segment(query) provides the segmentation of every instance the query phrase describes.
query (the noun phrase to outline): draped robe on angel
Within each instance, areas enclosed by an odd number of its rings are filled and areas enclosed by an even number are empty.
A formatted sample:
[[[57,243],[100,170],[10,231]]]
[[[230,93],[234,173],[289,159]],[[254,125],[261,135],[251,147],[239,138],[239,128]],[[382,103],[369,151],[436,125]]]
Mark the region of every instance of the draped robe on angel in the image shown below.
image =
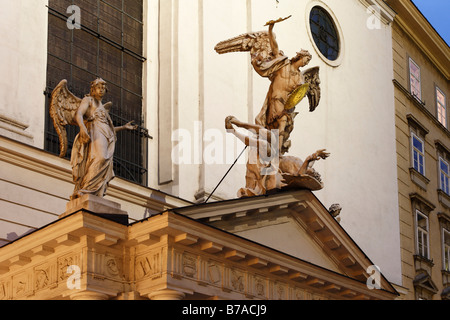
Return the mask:
[[[116,139],[116,135],[113,123],[108,112],[102,103],[96,106],[93,98],[89,96],[84,98],[90,105],[88,113],[91,114],[86,114],[84,122],[92,141],[82,144],[79,133],[75,139],[71,156],[71,161],[73,176],[75,187],[72,198],[76,198],[85,194],[91,194],[102,197],[105,195],[108,184],[114,178],[113,161]]]

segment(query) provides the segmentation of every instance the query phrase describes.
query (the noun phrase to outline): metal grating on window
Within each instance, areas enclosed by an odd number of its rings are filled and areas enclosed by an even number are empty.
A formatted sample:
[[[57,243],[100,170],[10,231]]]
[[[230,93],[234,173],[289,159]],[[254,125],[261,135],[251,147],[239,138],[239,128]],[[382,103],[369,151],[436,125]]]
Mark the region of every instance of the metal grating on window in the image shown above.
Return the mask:
[[[147,143],[148,133],[144,126],[142,102],[143,55],[143,0],[82,0],[74,2],[69,0],[49,0],[47,87],[45,93],[47,97],[46,110],[47,115],[45,149],[52,153],[59,154],[59,141],[48,113],[48,101],[52,91],[62,79],[66,79],[72,92],[82,99],[89,91],[90,83],[99,76],[107,82],[108,92],[104,99],[105,102],[111,101],[113,105],[110,115],[115,125],[119,126],[133,120],[141,130],[119,132],[114,161],[114,168],[116,176],[141,184],[146,184]],[[66,24],[69,17],[66,8],[75,3],[80,9],[81,29],[69,29]],[[78,128],[69,126],[67,130],[69,143],[69,157],[74,138],[78,132]]]
[[[334,23],[330,15],[320,6],[316,6],[311,10],[310,17],[310,25],[315,44],[322,54],[329,60],[334,61],[338,59],[340,50],[339,36]]]

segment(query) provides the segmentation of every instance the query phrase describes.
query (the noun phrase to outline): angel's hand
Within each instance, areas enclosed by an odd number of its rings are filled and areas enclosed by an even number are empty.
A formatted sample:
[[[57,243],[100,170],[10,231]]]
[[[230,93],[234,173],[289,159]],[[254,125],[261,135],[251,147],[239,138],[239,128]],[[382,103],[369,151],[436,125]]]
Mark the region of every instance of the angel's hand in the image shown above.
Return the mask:
[[[330,155],[331,154],[325,151],[327,150],[323,149],[318,151],[317,151],[316,155],[316,159],[318,160],[321,159],[325,159],[329,157]]]
[[[81,143],[86,144],[90,142],[91,140],[91,139],[87,131],[82,129],[80,132],[80,139]]]
[[[276,24],[277,23],[283,22],[284,21],[290,18],[292,15],[289,16],[284,18],[280,18],[276,20],[271,20],[266,23],[265,26],[272,26]]]
[[[225,127],[228,131],[229,130],[233,129],[233,126],[231,121],[233,118],[232,116],[228,116],[225,120]]]
[[[124,125],[124,129],[129,130],[136,130],[138,127],[138,125],[134,124],[134,121],[132,121],[128,122],[128,123]]]

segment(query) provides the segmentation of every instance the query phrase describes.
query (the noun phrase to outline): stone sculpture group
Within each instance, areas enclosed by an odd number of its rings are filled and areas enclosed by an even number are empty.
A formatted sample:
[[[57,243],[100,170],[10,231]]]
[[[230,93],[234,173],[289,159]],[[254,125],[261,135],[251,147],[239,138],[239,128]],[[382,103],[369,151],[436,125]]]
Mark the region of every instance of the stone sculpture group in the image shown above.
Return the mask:
[[[268,78],[271,82],[264,104],[253,125],[241,122],[231,115],[225,119],[225,128],[250,147],[250,151],[246,176],[246,187],[239,190],[238,196],[252,196],[266,194],[269,190],[292,188],[306,188],[312,190],[318,190],[324,187],[319,173],[312,169],[315,161],[328,158],[330,154],[323,150],[319,150],[302,161],[299,157],[285,156],[291,146],[290,136],[294,128],[294,120],[298,113],[294,109],[308,95],[310,109],[311,113],[318,107],[321,97],[319,67],[314,67],[303,72],[299,69],[308,65],[312,57],[308,51],[302,50],[294,57],[290,59],[279,49],[273,29],[275,25],[290,18],[290,17],[270,21],[265,25],[270,27],[265,31],[249,33],[218,43],[215,48],[217,53],[222,54],[233,52],[250,52],[252,65],[254,69],[260,76]],[[241,134],[235,127],[248,130],[249,136]]]
[[[269,78],[271,82],[264,104],[254,124],[243,123],[231,115],[225,119],[225,128],[237,136],[245,145],[250,147],[250,154],[247,168],[245,188],[241,188],[238,193],[238,197],[262,195],[273,189],[302,188],[318,190],[324,187],[319,173],[312,169],[315,161],[329,157],[325,150],[319,150],[304,160],[291,156],[285,156],[291,145],[290,136],[294,128],[294,120],[297,115],[295,108],[306,95],[309,100],[310,111],[313,112],[319,104],[321,96],[319,72],[319,67],[314,67],[302,72],[299,69],[308,65],[312,57],[308,51],[302,50],[294,57],[290,59],[279,49],[273,29],[275,25],[289,18],[268,21],[268,31],[248,33],[219,43],[214,49],[220,54],[235,52],[249,52],[251,56],[251,63],[254,69],[260,76]],[[99,78],[91,83],[91,92],[82,99],[75,96],[68,88],[66,80],[62,80],[52,93],[49,111],[60,140],[60,156],[65,158],[68,148],[66,125],[76,125],[81,130],[75,139],[71,156],[72,171],[75,188],[71,197],[73,201],[87,195],[104,197],[109,183],[114,176],[113,167],[113,159],[117,132],[121,130],[134,130],[138,127],[131,122],[121,127],[115,127],[109,115],[112,103],[103,104],[102,100],[107,91],[106,82]],[[241,134],[234,128],[243,128],[249,131],[249,136]]]

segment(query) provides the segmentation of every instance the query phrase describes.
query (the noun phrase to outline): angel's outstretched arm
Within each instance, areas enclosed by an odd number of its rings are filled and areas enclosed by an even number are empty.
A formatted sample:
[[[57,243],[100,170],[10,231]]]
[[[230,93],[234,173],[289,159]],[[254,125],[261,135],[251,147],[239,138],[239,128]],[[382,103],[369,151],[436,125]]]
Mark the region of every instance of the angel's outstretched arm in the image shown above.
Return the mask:
[[[89,107],[89,98],[84,98],[81,103],[77,111],[75,116],[75,120],[76,124],[80,127],[80,138],[82,143],[87,143],[91,140],[87,129],[84,123],[84,116],[86,113]]]
[[[275,25],[275,23],[273,23],[269,25],[269,38],[272,51],[274,56],[278,56],[279,54],[279,49],[275,34],[273,33],[273,29]]]
[[[113,128],[115,129],[115,132],[119,132],[125,130],[136,130],[138,127],[138,125],[136,125],[135,126],[134,121],[130,121],[132,122],[128,122],[126,125]]]

